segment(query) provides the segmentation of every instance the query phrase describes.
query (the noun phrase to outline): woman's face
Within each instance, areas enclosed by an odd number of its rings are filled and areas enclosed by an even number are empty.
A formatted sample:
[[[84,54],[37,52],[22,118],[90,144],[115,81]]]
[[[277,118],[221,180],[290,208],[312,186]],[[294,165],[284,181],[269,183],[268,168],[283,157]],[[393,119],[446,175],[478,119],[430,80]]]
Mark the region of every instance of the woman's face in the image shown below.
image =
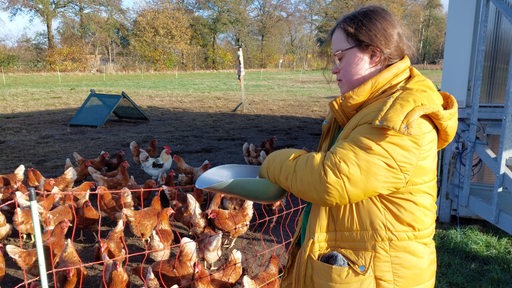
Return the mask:
[[[349,42],[343,31],[341,29],[337,29],[334,33],[332,39],[332,45],[333,61],[332,74],[335,75],[341,94],[343,94],[359,86],[381,71],[381,67],[378,63],[378,54],[370,52],[373,50],[363,51]]]

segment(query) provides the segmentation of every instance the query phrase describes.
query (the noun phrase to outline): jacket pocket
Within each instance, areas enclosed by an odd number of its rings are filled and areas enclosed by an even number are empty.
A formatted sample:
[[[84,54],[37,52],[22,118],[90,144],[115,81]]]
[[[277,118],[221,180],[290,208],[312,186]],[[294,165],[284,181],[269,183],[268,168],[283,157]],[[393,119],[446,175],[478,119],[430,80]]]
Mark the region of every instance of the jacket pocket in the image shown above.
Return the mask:
[[[373,264],[373,252],[369,251],[355,251],[344,249],[335,250],[345,257],[348,263],[347,267],[334,266],[320,261],[311,255],[308,256],[308,264],[310,267],[312,274],[314,287],[341,287],[376,287],[376,285],[372,268]]]

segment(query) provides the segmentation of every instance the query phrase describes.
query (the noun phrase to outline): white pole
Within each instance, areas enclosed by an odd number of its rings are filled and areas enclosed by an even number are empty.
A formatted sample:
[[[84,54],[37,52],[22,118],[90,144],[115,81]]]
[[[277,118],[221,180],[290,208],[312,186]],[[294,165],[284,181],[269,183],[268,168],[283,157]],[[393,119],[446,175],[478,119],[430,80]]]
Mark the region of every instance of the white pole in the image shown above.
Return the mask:
[[[43,244],[38,209],[38,204],[36,200],[36,197],[34,188],[29,188],[29,196],[31,212],[34,228],[34,232],[36,247],[37,254],[39,267],[40,281],[43,288],[48,288],[48,281],[46,272],[45,257],[43,248]]]
[[[242,112],[244,112],[246,111],[245,104],[245,100],[244,81],[244,77],[245,73],[244,66],[244,62],[242,49],[241,45],[238,49],[239,67],[238,73],[238,77],[240,81],[241,89],[241,98]]]
[[[6,85],[6,81],[4,71],[3,65],[2,68],[2,75],[4,87]]]

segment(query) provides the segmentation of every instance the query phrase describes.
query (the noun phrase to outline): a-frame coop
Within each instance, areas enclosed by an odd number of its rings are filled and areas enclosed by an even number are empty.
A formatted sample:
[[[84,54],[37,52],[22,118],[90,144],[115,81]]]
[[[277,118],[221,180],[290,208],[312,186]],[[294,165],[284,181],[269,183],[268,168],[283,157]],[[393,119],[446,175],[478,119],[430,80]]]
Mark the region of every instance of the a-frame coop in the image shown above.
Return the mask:
[[[441,167],[441,186],[439,200],[439,221],[448,222],[452,215],[482,218],[512,235],[512,94],[512,0],[451,0],[449,4],[442,84],[442,89],[451,93],[457,98],[459,105],[459,125],[457,135],[454,140],[443,152]]]
[[[92,88],[89,95],[69,123],[70,126],[89,126],[98,127],[103,125],[108,120],[111,115],[113,115],[120,119],[139,120],[150,120],[138,106],[124,91],[120,94],[108,94],[98,93]]]

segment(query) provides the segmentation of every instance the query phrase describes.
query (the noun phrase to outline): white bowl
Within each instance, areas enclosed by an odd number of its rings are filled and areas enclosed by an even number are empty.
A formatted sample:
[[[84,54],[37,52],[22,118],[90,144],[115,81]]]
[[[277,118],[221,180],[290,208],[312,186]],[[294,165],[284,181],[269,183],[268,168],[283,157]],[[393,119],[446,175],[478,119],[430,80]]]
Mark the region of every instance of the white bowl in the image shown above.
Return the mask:
[[[258,178],[258,174],[260,166],[253,165],[231,164],[227,164],[210,168],[198,177],[195,184],[197,188],[226,194],[261,203],[272,203],[277,201],[283,197],[287,192],[283,189],[264,178]]]

